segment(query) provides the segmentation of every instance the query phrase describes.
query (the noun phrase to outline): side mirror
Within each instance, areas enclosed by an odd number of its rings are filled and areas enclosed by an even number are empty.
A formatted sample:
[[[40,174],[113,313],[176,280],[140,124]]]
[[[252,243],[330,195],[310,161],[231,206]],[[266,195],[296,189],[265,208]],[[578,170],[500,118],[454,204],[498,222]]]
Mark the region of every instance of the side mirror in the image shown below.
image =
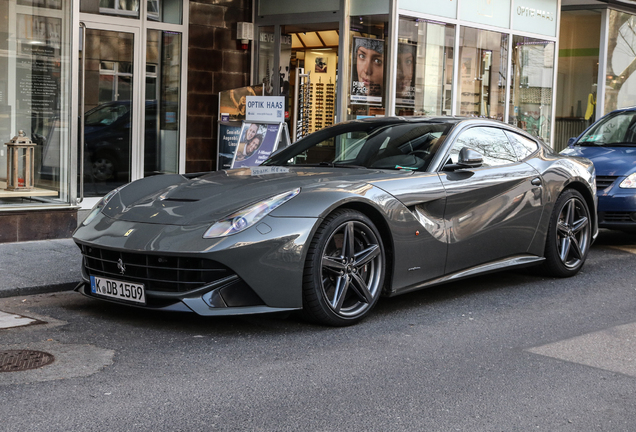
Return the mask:
[[[465,147],[460,150],[459,154],[458,165],[469,168],[476,168],[482,166],[483,162],[483,156],[479,153],[469,148]]]
[[[573,145],[575,142],[577,138],[578,137],[572,137],[568,139],[567,146],[571,148],[573,147]]]

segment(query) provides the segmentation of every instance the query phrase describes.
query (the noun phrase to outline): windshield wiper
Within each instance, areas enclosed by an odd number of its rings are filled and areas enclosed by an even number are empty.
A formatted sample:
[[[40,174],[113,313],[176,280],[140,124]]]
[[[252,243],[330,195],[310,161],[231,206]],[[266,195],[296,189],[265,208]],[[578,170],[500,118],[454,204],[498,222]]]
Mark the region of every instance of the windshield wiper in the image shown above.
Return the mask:
[[[578,142],[580,143],[576,143],[576,145],[583,146],[636,146],[636,142]]]
[[[367,167],[359,165],[351,164],[346,164],[334,163],[333,162],[332,167],[339,168],[359,168],[366,169]]]
[[[331,162],[319,162],[321,163],[301,164],[288,164],[285,166],[304,167],[321,167],[342,168],[367,168],[363,166],[351,164],[343,164]]]
[[[579,142],[575,143],[575,146],[603,146],[607,144],[603,142],[595,142],[589,141],[587,142]]]
[[[632,142],[617,142],[613,143],[604,143],[605,146],[636,146],[636,143]]]

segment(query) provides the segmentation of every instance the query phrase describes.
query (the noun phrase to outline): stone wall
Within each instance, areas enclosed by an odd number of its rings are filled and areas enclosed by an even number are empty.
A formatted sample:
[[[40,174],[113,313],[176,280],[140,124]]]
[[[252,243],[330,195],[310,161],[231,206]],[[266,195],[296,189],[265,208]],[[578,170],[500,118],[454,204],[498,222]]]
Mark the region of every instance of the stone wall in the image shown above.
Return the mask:
[[[250,50],[240,50],[236,40],[236,23],[252,21],[251,0],[190,0],[188,61],[187,135],[186,148],[186,172],[195,172],[216,170],[218,101],[218,93],[225,90],[250,85]]]
[[[69,238],[77,226],[77,209],[61,209],[59,210],[44,210],[40,211],[32,210],[0,212],[0,243]]]

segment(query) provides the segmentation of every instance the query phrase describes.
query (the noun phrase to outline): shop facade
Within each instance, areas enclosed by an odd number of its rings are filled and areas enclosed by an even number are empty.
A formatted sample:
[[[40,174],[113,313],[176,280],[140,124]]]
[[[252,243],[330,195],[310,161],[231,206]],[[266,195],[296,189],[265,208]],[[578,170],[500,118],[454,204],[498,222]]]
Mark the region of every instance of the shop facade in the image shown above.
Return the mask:
[[[384,115],[457,115],[493,118],[516,125],[550,143],[553,136],[555,73],[559,2],[555,0],[446,0],[438,3],[407,0],[342,1],[334,0],[311,3],[287,1],[259,0],[254,6],[255,44],[251,84],[263,83],[272,95],[286,95],[291,119],[290,129],[299,137],[337,121]],[[299,88],[305,85],[310,86],[307,101]]]
[[[0,0],[6,35],[0,42],[0,135],[5,144],[21,130],[36,145],[33,160],[34,188],[7,191],[3,181],[9,162],[6,145],[0,151],[0,242],[67,237],[77,224],[78,211],[92,207],[107,191],[133,180],[157,174],[193,172],[218,169],[219,92],[261,84],[266,95],[285,95],[288,126],[292,141],[335,122],[372,116],[462,115],[493,118],[516,125],[554,145],[555,91],[557,79],[558,34],[561,2],[556,0],[454,0],[434,1],[396,0],[326,0],[319,2],[284,0],[233,0],[210,2],[194,0]],[[247,49],[237,39],[237,22],[254,23],[254,38]]]
[[[556,133],[554,147],[558,150],[565,148],[568,138],[578,135],[597,119],[614,110],[636,105],[636,1],[591,1],[563,0],[559,41],[558,78],[558,93],[555,122]]]
[[[90,208],[110,190],[136,179],[153,175],[213,168],[213,126],[215,94],[227,87],[247,85],[249,80],[249,52],[242,49],[232,35],[237,22],[251,20],[251,2],[244,0],[210,3],[194,0],[2,0],[0,4],[0,28],[4,37],[0,38],[0,137],[5,144],[22,131],[29,144],[31,158],[22,149],[14,158],[9,146],[0,145],[0,243],[68,237],[77,225],[78,213]],[[196,54],[190,61],[189,52]]]

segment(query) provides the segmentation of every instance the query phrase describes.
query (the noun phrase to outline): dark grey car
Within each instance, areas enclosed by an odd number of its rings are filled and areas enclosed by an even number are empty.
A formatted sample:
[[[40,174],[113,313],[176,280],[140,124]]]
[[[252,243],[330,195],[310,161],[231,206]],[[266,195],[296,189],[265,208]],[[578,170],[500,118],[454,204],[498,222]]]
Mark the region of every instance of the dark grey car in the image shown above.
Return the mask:
[[[594,166],[589,160],[559,155],[519,129],[489,119],[435,118],[384,118],[345,122],[315,133],[274,154],[260,167],[196,174],[159,176],[138,180],[108,194],[73,235],[83,254],[83,284],[77,289],[91,297],[148,308],[195,312],[202,315],[248,314],[302,309],[308,318],[330,325],[349,325],[366,316],[382,295],[390,296],[486,272],[537,264],[543,272],[556,277],[574,276],[582,267],[597,231]]]

